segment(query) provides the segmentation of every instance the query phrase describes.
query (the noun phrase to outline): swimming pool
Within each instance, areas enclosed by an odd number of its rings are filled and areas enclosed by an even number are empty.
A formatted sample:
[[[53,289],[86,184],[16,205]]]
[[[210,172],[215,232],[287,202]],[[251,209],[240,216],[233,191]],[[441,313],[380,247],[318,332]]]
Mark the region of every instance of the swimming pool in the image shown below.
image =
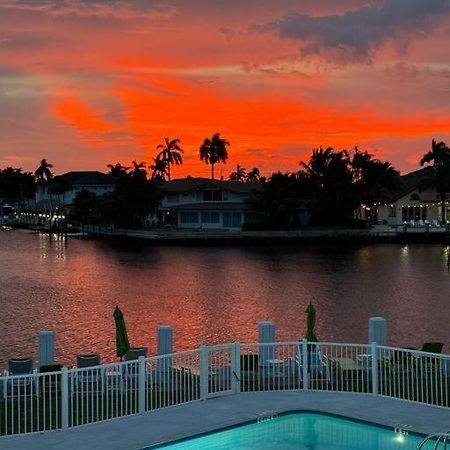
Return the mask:
[[[151,448],[163,448],[169,450],[276,450],[396,450],[415,450],[422,438],[416,435],[403,434],[392,429],[384,428],[328,415],[315,413],[290,413],[267,420],[243,425],[189,439]],[[430,443],[426,449],[432,449],[434,445]]]

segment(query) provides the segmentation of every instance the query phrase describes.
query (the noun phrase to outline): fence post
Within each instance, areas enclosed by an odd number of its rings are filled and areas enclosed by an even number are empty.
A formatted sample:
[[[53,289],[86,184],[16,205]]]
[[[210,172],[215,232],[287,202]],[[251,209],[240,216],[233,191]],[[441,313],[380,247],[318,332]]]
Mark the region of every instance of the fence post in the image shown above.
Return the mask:
[[[69,400],[68,377],[68,370],[66,366],[61,369],[61,426],[62,430],[67,429],[69,424]]]
[[[208,355],[208,348],[202,345],[199,350],[200,356],[200,396],[201,400],[206,400],[208,395],[209,372]]]
[[[307,339],[304,338],[302,341],[302,350],[301,354],[302,364],[302,370],[303,386],[303,390],[308,390],[309,386],[308,373],[308,343]]]
[[[231,362],[231,388],[234,393],[239,393],[241,389],[240,382],[241,384],[241,379],[240,356],[240,343],[232,343]]]
[[[378,354],[377,343],[372,341],[371,346],[371,361],[372,383],[372,392],[374,395],[378,395]]]
[[[145,397],[146,391],[146,359],[143,355],[138,358],[138,410],[139,414],[145,413],[146,405]]]

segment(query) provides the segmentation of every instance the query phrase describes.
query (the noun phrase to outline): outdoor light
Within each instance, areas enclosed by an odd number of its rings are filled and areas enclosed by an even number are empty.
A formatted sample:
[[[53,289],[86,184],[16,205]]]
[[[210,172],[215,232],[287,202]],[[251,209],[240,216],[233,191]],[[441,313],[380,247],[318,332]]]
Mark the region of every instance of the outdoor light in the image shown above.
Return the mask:
[[[394,441],[401,443],[404,443],[405,441],[405,437],[403,433],[399,432],[396,433],[398,434],[394,437]]]

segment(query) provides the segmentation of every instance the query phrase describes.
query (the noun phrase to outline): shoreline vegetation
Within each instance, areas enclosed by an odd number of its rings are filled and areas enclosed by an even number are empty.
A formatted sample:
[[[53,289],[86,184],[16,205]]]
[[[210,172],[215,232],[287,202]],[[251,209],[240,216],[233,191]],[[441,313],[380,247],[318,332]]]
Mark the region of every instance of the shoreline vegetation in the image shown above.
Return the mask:
[[[352,236],[357,236],[390,238],[390,234],[374,231],[368,227],[375,224],[377,204],[389,194],[397,191],[401,187],[400,174],[389,162],[376,159],[371,154],[356,147],[352,150],[336,150],[331,147],[321,147],[313,150],[309,160],[300,162],[299,167],[289,172],[275,172],[268,177],[262,176],[257,166],[249,172],[238,164],[235,171],[230,173],[228,180],[239,183],[251,183],[259,188],[253,190],[253,197],[246,201],[258,217],[257,226],[250,229],[245,222],[240,237],[259,236],[263,230],[270,237],[276,237],[281,229],[287,237],[295,233],[295,238],[313,237],[305,226],[353,229]],[[63,197],[71,188],[61,176],[54,176],[53,165],[43,159],[34,174],[10,167],[0,170],[0,203],[15,205],[16,210],[25,216],[44,217],[49,224],[48,231],[67,232],[70,223],[75,228],[99,225],[116,229],[146,230],[145,226],[148,217],[158,217],[157,231],[164,228],[165,222],[159,217],[161,200],[164,194],[164,183],[173,179],[173,169],[183,163],[184,150],[179,139],[164,138],[164,142],[156,147],[157,152],[152,164],[133,161],[131,166],[124,166],[120,163],[107,165],[114,189],[100,196],[86,189],[78,192],[72,203],[57,205],[54,200]],[[440,224],[445,230],[411,233],[405,229],[403,235],[409,236],[423,235],[425,239],[448,235],[446,201],[450,195],[450,149],[445,143],[433,140],[430,149],[420,161],[420,165],[430,167],[423,181],[423,189],[432,189],[436,191],[442,214]],[[199,150],[199,158],[211,167],[211,179],[214,180],[214,166],[227,162],[229,142],[217,133],[205,139]],[[45,193],[48,198],[44,207],[40,208],[34,194],[36,190]],[[215,232],[202,230],[202,239]],[[234,231],[229,231],[227,239],[234,238]],[[400,235],[399,230],[393,230],[394,236]],[[363,205],[365,210],[364,218],[361,211]],[[334,236],[343,235],[335,231]],[[141,232],[147,238],[146,231]]]

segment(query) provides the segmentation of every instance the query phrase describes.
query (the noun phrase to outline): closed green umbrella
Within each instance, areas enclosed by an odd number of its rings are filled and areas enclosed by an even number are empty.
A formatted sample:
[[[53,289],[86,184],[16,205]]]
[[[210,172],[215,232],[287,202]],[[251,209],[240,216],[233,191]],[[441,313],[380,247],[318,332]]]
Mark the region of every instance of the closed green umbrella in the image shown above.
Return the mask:
[[[114,312],[113,316],[115,321],[116,331],[116,355],[121,358],[127,353],[130,348],[130,346],[123,314],[122,313],[118,306],[116,306]]]
[[[317,342],[318,340],[314,330],[316,321],[316,311],[314,307],[311,302],[310,302],[306,310],[307,316],[307,320],[306,335],[305,337],[308,341],[313,342]]]

